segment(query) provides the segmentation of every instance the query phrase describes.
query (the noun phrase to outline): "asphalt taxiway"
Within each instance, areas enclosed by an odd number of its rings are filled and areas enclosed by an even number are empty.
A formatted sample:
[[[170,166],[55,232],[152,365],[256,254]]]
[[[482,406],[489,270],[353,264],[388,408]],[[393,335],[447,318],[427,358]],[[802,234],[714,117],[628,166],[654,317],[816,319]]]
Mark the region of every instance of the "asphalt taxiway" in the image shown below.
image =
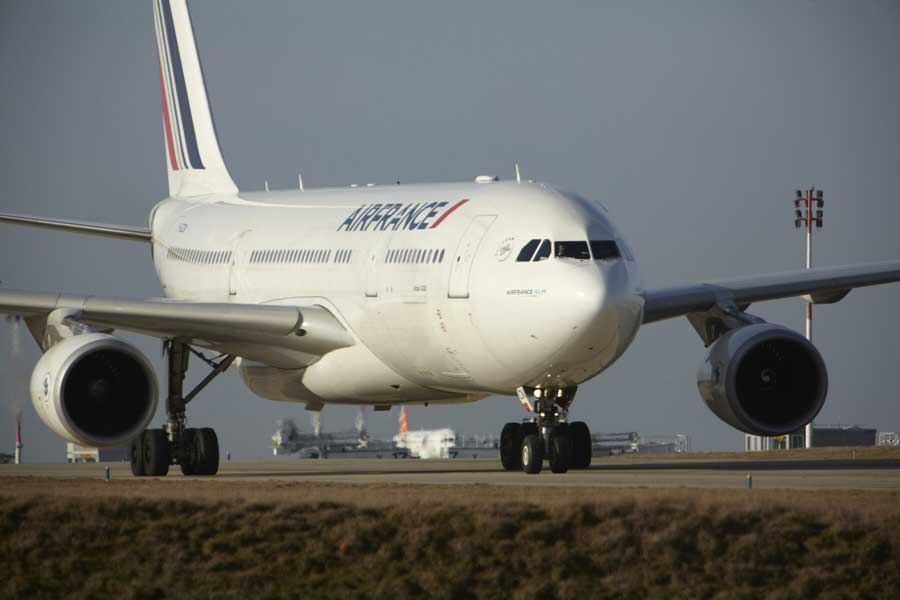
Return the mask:
[[[251,481],[320,482],[356,484],[385,483],[463,485],[477,484],[530,486],[629,487],[746,488],[749,474],[754,489],[823,489],[900,490],[900,459],[738,460],[682,460],[618,461],[596,460],[590,469],[553,475],[548,469],[538,475],[502,471],[497,459],[407,460],[383,459],[289,459],[223,462],[215,479],[219,481]],[[0,465],[0,477],[27,476],[68,479],[101,479],[108,464],[113,479],[132,478],[129,464],[117,463]],[[164,480],[186,480],[175,466]]]

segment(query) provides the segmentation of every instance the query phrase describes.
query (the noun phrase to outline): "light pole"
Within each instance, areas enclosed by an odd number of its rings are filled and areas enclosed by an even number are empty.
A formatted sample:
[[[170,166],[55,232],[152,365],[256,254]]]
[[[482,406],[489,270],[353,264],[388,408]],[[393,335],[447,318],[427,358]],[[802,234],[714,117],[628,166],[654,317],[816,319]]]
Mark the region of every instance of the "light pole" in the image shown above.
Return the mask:
[[[806,268],[811,269],[812,240],[813,222],[818,230],[823,227],[823,210],[824,206],[823,191],[812,187],[805,191],[797,190],[794,202],[794,222],[796,229],[805,226],[806,232]],[[811,343],[812,329],[812,302],[807,302],[805,307],[806,325],[806,337]],[[805,426],[805,448],[813,448],[813,423],[812,421]],[[790,434],[788,438],[787,447],[790,447]]]

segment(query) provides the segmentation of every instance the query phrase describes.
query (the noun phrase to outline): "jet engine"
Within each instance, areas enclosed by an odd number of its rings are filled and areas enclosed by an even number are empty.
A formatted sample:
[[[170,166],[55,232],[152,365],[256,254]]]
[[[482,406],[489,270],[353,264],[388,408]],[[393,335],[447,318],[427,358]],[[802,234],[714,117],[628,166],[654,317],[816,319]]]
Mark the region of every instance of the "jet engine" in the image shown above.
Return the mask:
[[[713,413],[730,425],[749,434],[770,436],[787,434],[803,427],[817,415],[825,401],[828,383],[827,371],[820,353],[806,338],[791,330],[777,325],[758,323],[728,331],[714,342],[698,372],[698,387],[701,396]]]
[[[140,433],[154,416],[157,405],[157,381],[152,367],[148,361],[137,349],[116,337],[99,333],[90,333],[67,338],[51,347],[37,363],[30,380],[30,395],[36,411],[46,425],[56,433],[71,442],[94,447],[114,446],[127,442]]]

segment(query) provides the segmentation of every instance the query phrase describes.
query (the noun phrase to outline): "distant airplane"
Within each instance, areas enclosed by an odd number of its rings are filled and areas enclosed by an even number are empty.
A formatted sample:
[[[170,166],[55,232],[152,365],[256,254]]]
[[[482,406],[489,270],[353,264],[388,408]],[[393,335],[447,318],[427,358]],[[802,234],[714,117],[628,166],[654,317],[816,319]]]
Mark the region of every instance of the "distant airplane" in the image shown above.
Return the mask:
[[[401,410],[399,418],[399,432],[394,436],[393,441],[397,448],[408,450],[411,457],[425,459],[444,459],[455,457],[456,435],[452,429],[444,428],[429,430],[410,430],[405,405]]]
[[[276,430],[272,437],[273,454],[276,456],[294,454],[312,458],[325,458],[334,453],[345,454],[350,453],[355,456],[368,454],[380,456],[384,455],[391,456],[396,449],[392,443],[379,440],[370,440],[367,432],[364,428],[334,432],[318,432],[302,433],[292,419],[279,419],[276,423]]]
[[[72,443],[107,447],[132,440],[131,462],[134,475],[165,475],[174,463],[187,475],[213,475],[219,467],[219,446],[212,428],[186,428],[186,406],[212,378],[235,365],[249,389],[267,399],[304,403],[312,411],[329,404],[403,405],[472,402],[493,394],[518,395],[529,421],[507,423],[501,434],[501,462],[505,469],[539,473],[546,459],[554,473],[590,465],[589,426],[567,419],[578,385],[608,368],[627,350],[642,324],[687,315],[709,350],[697,380],[701,396],[720,419],[743,432],[776,436],[801,428],[820,411],[827,393],[827,371],[819,352],[801,334],[746,313],[750,303],[808,294],[811,302],[837,302],[852,288],[900,281],[900,261],[775,274],[662,289],[642,288],[633,250],[601,204],[549,184],[481,176],[469,183],[376,186],[241,193],[228,173],[219,148],[185,0],[153,0],[169,196],[150,210],[149,227],[131,227],[2,214],[0,221],[147,243],[166,299],[122,299],[24,291],[0,291],[0,312],[22,316],[44,352],[32,375],[30,391],[37,413],[52,430]],[[117,329],[161,338],[167,351],[166,424],[163,429],[145,429],[157,410],[157,379],[149,362],[136,348],[111,334]],[[185,394],[183,384],[192,352],[212,369],[197,388]],[[212,350],[212,359],[199,354],[197,348]]]

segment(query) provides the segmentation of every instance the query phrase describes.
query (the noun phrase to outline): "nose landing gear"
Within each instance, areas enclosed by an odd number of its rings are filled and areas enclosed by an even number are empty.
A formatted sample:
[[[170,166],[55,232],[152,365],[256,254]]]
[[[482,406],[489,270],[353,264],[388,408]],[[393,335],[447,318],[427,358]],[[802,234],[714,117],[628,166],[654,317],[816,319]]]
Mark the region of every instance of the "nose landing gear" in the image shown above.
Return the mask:
[[[567,413],[578,387],[573,386],[565,388],[546,389],[536,388],[519,388],[518,395],[525,409],[534,415],[529,421],[522,423],[508,423],[503,427],[500,440],[500,453],[501,463],[505,470],[511,471],[521,469],[530,474],[540,473],[546,458],[553,473],[564,473],[571,469],[585,469],[589,467],[592,453],[590,430],[585,422],[567,423]],[[536,398],[532,404],[531,397]]]

